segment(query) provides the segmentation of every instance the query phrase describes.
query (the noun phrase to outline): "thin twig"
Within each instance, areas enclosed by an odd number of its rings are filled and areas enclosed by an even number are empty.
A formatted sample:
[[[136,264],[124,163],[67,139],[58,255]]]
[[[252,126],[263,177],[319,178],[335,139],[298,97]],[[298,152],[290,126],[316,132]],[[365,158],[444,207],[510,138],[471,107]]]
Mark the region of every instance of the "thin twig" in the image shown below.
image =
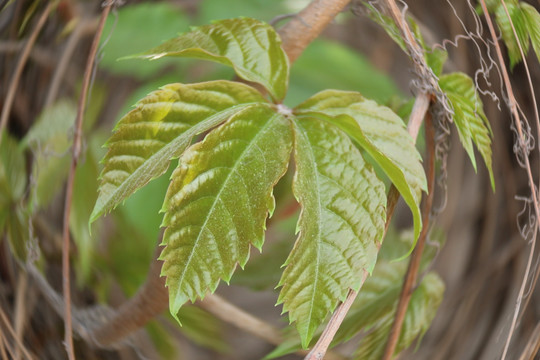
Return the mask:
[[[69,260],[70,246],[69,220],[70,218],[75,171],[79,160],[81,149],[81,141],[83,117],[85,108],[86,100],[94,63],[100,39],[105,23],[107,17],[114,2],[110,1],[105,6],[102,12],[99,24],[93,40],[85,70],[82,89],[78,105],[77,116],[75,122],[75,128],[72,153],[72,160],[70,170],[68,175],[63,220],[63,236],[62,259],[63,293],[65,303],[64,312],[65,336],[65,344],[69,360],[75,360],[73,345],[71,307],[70,280]]]
[[[537,197],[537,191],[533,177],[531,168],[528,156],[528,152],[525,143],[525,139],[520,117],[517,108],[517,104],[507,70],[497,38],[495,30],[485,2],[485,0],[481,0],[482,9],[495,47],[505,86],[507,93],[511,112],[514,119],[515,126],[518,133],[518,144],[523,154],[523,159],[527,176],[536,218],[536,227],[531,246],[529,258],[520,290],[516,303],[516,307],[501,359],[505,359],[508,351],[511,339],[515,329],[521,305],[521,300],[524,294],[526,285],[528,279],[532,264],[531,260],[535,250],[537,232],[540,221],[540,210]]]
[[[8,331],[15,341],[16,345],[21,349],[22,353],[26,358],[27,359],[33,359],[33,358],[24,345],[17,336],[14,330],[11,325],[9,320],[7,316],[4,312],[0,306],[0,320],[4,323],[5,329],[6,327]],[[13,353],[12,356],[14,356]]]
[[[280,331],[276,328],[235,306],[219,296],[215,294],[207,294],[203,301],[197,302],[197,305],[220,319],[262,339],[271,344],[280,345],[284,340]]]
[[[51,83],[47,92],[47,97],[44,104],[45,108],[51,105],[56,98],[65,73],[74,52],[81,39],[85,34],[89,34],[94,32],[98,24],[96,19],[89,20],[83,19],[79,23],[75,28],[67,41],[64,50],[56,67]]]
[[[429,221],[433,200],[435,177],[435,133],[430,113],[426,113],[425,124],[427,152],[427,167],[428,189],[428,194],[423,204],[422,211],[422,217],[423,227],[416,246],[412,254],[405,277],[396,311],[395,318],[393,322],[383,356],[381,360],[392,360],[400,336],[403,323],[411,296],[417,281],[417,277],[429,227]]]
[[[0,118],[0,134],[2,134],[6,127],[7,123],[15,97],[18,86],[22,73],[30,54],[32,48],[51,11],[56,5],[56,1],[51,1],[44,10],[30,36],[25,46],[12,76]],[[2,140],[2,136],[0,136],[0,144]]]
[[[20,342],[22,343],[25,320],[27,312],[26,306],[28,285],[28,276],[26,272],[20,272],[18,277],[16,293],[15,302],[15,307],[14,326],[16,335]],[[21,353],[20,348],[16,348],[14,360],[19,360],[21,357]]]
[[[337,307],[335,311],[324,330],[321,336],[308,355],[304,360],[318,360],[323,358],[335,335],[351,306],[359,293],[353,290],[349,290],[346,300]],[[408,131],[415,142],[422,122],[430,104],[430,97],[426,94],[420,94],[416,99],[410,117],[408,125]],[[385,235],[388,230],[392,218],[399,198],[399,193],[393,183],[387,196],[387,214],[385,228]],[[367,275],[365,273],[361,284],[363,285]]]
[[[538,323],[535,328],[528,341],[519,359],[520,360],[533,360],[540,350],[540,323]]]

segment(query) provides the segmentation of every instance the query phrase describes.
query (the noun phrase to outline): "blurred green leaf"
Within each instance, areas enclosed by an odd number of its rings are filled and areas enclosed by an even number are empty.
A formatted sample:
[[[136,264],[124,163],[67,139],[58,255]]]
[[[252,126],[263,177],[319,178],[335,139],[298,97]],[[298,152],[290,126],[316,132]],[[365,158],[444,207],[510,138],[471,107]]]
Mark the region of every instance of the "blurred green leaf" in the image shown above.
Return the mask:
[[[286,100],[287,104],[295,105],[308,98],[316,92],[331,88],[346,90],[354,90],[381,103],[388,101],[394,95],[402,95],[396,85],[390,77],[378,70],[361,54],[335,42],[318,39],[310,44],[294,64],[291,70],[290,88]]]
[[[530,46],[528,28],[528,22],[526,17],[520,6],[517,4],[507,3],[506,6],[508,13],[507,15],[504,5],[500,4],[495,11],[496,22],[501,31],[504,42],[507,48],[511,67],[512,68],[523,59],[519,48],[520,43],[525,56],[527,54]],[[517,36],[517,40],[513,30],[515,29]]]
[[[95,255],[95,248],[96,242],[92,238],[88,224],[89,219],[95,202],[97,198],[98,182],[98,160],[102,152],[101,146],[103,138],[94,136],[89,143],[86,151],[79,162],[78,166],[75,173],[75,177],[71,211],[70,218],[70,230],[77,247],[78,260],[75,264],[77,269],[76,273],[80,285],[88,280],[91,270],[92,260]],[[101,236],[101,227],[94,226],[93,231],[94,239],[99,239]]]
[[[31,201],[33,206],[39,206],[43,207],[49,204],[62,187],[67,176],[71,159],[71,155],[69,151],[72,143],[72,138],[71,134],[76,114],[76,106],[74,102],[68,99],[63,99],[58,101],[43,111],[36,122],[29,131],[21,143],[21,147],[29,147],[32,151],[34,155],[34,161],[32,167],[32,174],[35,184],[32,188]]]
[[[533,48],[535,52],[539,62],[540,62],[540,13],[532,6],[524,2],[520,3],[521,8],[526,20],[526,28],[528,29],[532,44]]]
[[[179,329],[184,335],[199,345],[224,353],[229,351],[230,347],[224,339],[224,335],[221,322],[208,312],[196,306],[185,306],[180,309],[178,313],[178,318],[181,319],[183,326]]]
[[[453,119],[458,131],[461,142],[468,154],[475,170],[477,169],[473,146],[473,141],[483,158],[489,173],[493,190],[495,190],[495,185],[492,167],[492,156],[491,141],[492,133],[490,125],[484,113],[482,102],[476,90],[473,80],[466,74],[457,72],[441,76],[439,82],[441,89],[446,95],[454,112]]]
[[[142,2],[144,3],[126,5],[118,9],[118,18],[112,15],[108,17],[104,30],[102,39],[103,51],[103,57],[99,64],[103,68],[115,74],[132,76],[141,79],[148,79],[167,66],[176,66],[177,62],[172,61],[151,62],[136,60],[128,60],[116,61],[120,58],[146,50],[178,34],[179,31],[188,27],[189,23],[188,17],[177,7],[168,2]]]
[[[444,289],[444,285],[439,276],[432,272],[425,275],[420,284],[414,291],[410,300],[394,355],[398,354],[405,349],[409,347],[416,338],[421,337],[428,329],[433,319],[442,300]],[[382,316],[367,335],[361,339],[359,346],[355,353],[354,360],[375,360],[380,359],[383,354],[386,343],[394,318],[395,309],[385,316]]]
[[[198,23],[209,23],[216,20],[235,18],[239,16],[260,19],[268,22],[278,15],[289,13],[290,11],[287,6],[289,1],[285,0],[275,0],[271,1],[265,0],[229,0],[225,1],[221,0],[203,0],[199,1],[198,18]]]

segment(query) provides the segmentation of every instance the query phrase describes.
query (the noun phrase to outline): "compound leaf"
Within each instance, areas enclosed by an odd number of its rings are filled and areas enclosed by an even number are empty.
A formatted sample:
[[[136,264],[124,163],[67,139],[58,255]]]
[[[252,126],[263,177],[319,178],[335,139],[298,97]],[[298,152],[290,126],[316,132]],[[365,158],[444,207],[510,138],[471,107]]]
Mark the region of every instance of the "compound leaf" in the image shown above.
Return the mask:
[[[472,144],[475,144],[484,160],[488,169],[493,189],[495,189],[494,178],[492,168],[492,159],[491,140],[492,132],[488,121],[483,110],[483,105],[479,96],[475,89],[474,81],[467,74],[457,72],[441,76],[439,82],[440,87],[446,95],[454,112],[453,119],[457,128],[460,139],[471,160],[476,171],[476,162]]]
[[[180,84],[170,84],[150,94],[139,102],[136,108],[123,117],[116,126],[115,132],[107,143],[109,149],[103,161],[105,166],[101,174],[101,182],[98,197],[89,222],[95,221],[101,215],[111,211],[121,202],[151,180],[161,175],[167,170],[170,160],[181,155],[191,142],[192,137],[218,125],[239,111],[264,100],[256,90],[244,84],[221,80],[188,85]]]
[[[528,29],[527,31],[528,23],[527,19],[519,4],[506,3],[507,13],[504,6],[501,3],[495,12],[496,21],[500,30],[509,55],[511,68],[522,60],[519,44],[520,44],[525,55],[527,54],[530,47]],[[514,26],[517,36],[517,40],[513,28]]]
[[[329,313],[334,310],[339,301],[343,301],[350,289],[358,291],[362,284],[363,273],[372,271],[384,231],[386,199],[384,185],[376,176],[371,166],[364,161],[359,151],[339,128],[318,119],[305,117],[295,121],[295,159],[297,167],[293,184],[293,192],[301,204],[302,210],[297,226],[300,233],[295,245],[285,264],[286,268],[279,283],[282,287],[278,302],[283,304],[283,312],[288,311],[291,322],[296,321],[296,326],[301,337],[303,347],[307,347],[315,331]]]
[[[289,73],[288,59],[281,46],[281,40],[277,34],[271,26],[261,21],[249,18],[238,18],[218,21],[212,24],[193,28],[191,31],[171,40],[136,57],[155,59],[167,56],[186,57],[209,60],[233,67],[239,76],[246,80],[261,84],[267,89],[274,99],[280,101],[285,97]]]
[[[414,217],[415,239],[419,235],[422,225],[419,207],[422,190],[428,190],[424,171],[421,162],[421,157],[414,145],[414,141],[407,132],[402,120],[388,108],[366,99],[358,93],[334,90],[326,90],[315,95],[297,107],[295,112],[299,114],[320,114],[339,127],[344,131],[372,156],[371,157],[378,163],[399,191],[410,208]]]
[[[173,174],[164,204],[165,215],[163,223],[167,227],[163,242],[166,246],[160,257],[164,261],[162,272],[167,278],[166,283],[169,289],[171,313],[175,316],[180,308],[186,301],[204,297],[206,292],[215,290],[220,279],[229,281],[238,262],[243,267],[248,260],[250,243],[260,249],[263,243],[265,223],[268,213],[274,210],[273,187],[286,170],[292,145],[292,132],[289,121],[267,105],[248,108],[238,113],[227,122],[207,135],[204,141],[191,146],[180,158],[178,167]]]

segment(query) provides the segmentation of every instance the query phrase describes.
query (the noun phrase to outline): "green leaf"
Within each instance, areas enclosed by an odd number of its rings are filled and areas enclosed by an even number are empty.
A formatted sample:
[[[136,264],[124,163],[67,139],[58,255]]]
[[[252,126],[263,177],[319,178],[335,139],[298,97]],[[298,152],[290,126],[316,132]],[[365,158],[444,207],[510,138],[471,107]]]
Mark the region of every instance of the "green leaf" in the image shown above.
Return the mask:
[[[386,235],[378,255],[377,263],[371,276],[367,278],[350,310],[335,336],[330,347],[336,346],[351,339],[358,334],[369,330],[378,324],[380,320],[388,317],[394,310],[399,298],[405,273],[407,268],[407,261],[393,261],[409,249],[414,241],[413,233],[409,231],[398,233],[390,228]],[[265,359],[270,359],[293,353],[301,349],[301,341],[295,334],[285,333],[286,340],[274,349]],[[439,231],[434,234],[431,232],[429,244],[435,243],[436,245],[426,247],[422,257],[420,272],[424,271],[434,259],[444,240]],[[320,330],[310,344],[319,339],[321,332]]]
[[[178,317],[182,319],[183,326],[178,330],[181,332],[188,338],[197,344],[222,353],[229,351],[230,347],[224,339],[224,333],[222,323],[211,314],[201,308],[194,306],[186,306],[179,309]]]
[[[423,279],[419,286],[412,294],[398,342],[394,356],[410,346],[415,339],[422,336],[428,329],[442,300],[444,289],[444,285],[438,275],[434,273],[428,273]],[[395,309],[381,319],[361,341],[353,359],[362,360],[375,360],[380,359],[383,354],[387,338],[394,319]]]
[[[300,233],[295,245],[285,264],[286,268],[280,281],[281,290],[278,303],[283,303],[283,312],[288,311],[291,322],[296,321],[296,326],[301,337],[303,347],[307,347],[315,331],[324,320],[328,313],[334,310],[339,301],[343,301],[350,289],[358,291],[362,284],[363,273],[372,271],[384,231],[386,199],[384,185],[376,176],[371,166],[364,161],[359,151],[342,131],[332,125],[315,118],[303,118],[295,122],[295,159],[297,168],[293,185],[293,191],[302,208],[298,226]]]
[[[27,182],[26,173],[26,162],[23,153],[17,143],[17,141],[6,132],[0,133],[1,138],[2,137],[0,145],[0,205],[2,198],[8,201],[18,201],[23,197]]]
[[[71,135],[76,114],[76,104],[68,99],[61,99],[44,110],[21,142],[21,147],[31,149],[34,155],[34,160],[32,166],[32,176],[36,185],[31,187],[31,202],[32,206],[46,207],[54,198],[62,188],[68,173],[71,158],[69,150],[72,143]]]
[[[170,160],[181,155],[190,144],[193,137],[218,125],[239,111],[264,100],[256,90],[243,84],[222,80],[189,85],[179,84],[170,84],[152,93],[138,103],[136,108],[122,118],[115,128],[115,132],[107,143],[109,150],[104,159],[105,166],[102,172],[99,195],[89,222],[95,221],[100,216],[110,211],[129,196],[153,179],[157,178],[167,170]]]
[[[415,147],[414,142],[406,130],[402,120],[388,108],[366,99],[358,93],[333,90],[327,90],[317,94],[300,105],[294,110],[298,114],[321,114],[316,116],[327,116],[327,120],[338,126],[360,145],[378,164],[394,184],[401,194],[413,213],[415,233],[415,238],[418,238],[422,225],[421,216],[419,206],[422,190],[427,191],[427,184],[424,171],[421,162],[421,157]]]
[[[21,205],[12,204],[11,213],[7,216],[6,229],[7,235],[11,249],[15,256],[20,260],[25,261],[27,254],[27,247],[30,236],[29,231],[29,223],[30,221],[28,215],[22,207]]]
[[[529,40],[529,36],[527,28],[528,23],[527,19],[520,6],[516,4],[508,3],[507,2],[506,7],[511,18],[509,18],[503,5],[502,4],[495,10],[496,21],[502,34],[502,37],[507,48],[511,67],[512,68],[523,59],[519,48],[520,43],[525,56],[527,54],[530,46]],[[513,23],[517,36],[517,40],[512,27]]]
[[[188,57],[209,60],[233,67],[239,76],[246,80],[259,83],[265,87],[276,101],[282,100],[286,95],[289,70],[288,59],[281,46],[281,40],[272,27],[258,20],[247,18],[238,18],[218,21],[212,24],[193,28],[190,32],[183,34],[176,38],[170,40],[161,45],[135,57],[148,58],[152,60],[167,56]]]
[[[532,6],[522,1],[520,4],[521,9],[526,21],[526,27],[528,30],[532,43],[533,48],[535,52],[539,62],[540,62],[540,15],[538,11]]]
[[[451,73],[440,77],[439,84],[442,90],[446,95],[454,112],[453,119],[458,131],[461,142],[467,152],[476,172],[476,162],[472,143],[475,144],[483,158],[489,172],[492,187],[495,191],[495,185],[492,167],[492,159],[491,140],[492,132],[488,121],[483,110],[483,104],[475,88],[473,80],[467,75],[463,73]]]
[[[277,113],[268,105],[262,105],[248,108],[238,113],[227,122],[207,135],[204,141],[191,146],[179,160],[179,165],[173,174],[163,207],[166,213],[162,224],[167,227],[162,241],[166,246],[160,257],[164,262],[161,273],[167,277],[166,284],[169,289],[171,314],[175,316],[180,308],[188,299],[193,301],[216,289],[220,279],[229,281],[238,262],[243,267],[248,260],[250,244],[260,249],[263,243],[266,216],[273,211],[275,205],[271,190],[286,170],[292,145],[292,133],[289,120]]]
[[[81,285],[90,278],[92,261],[94,255],[95,243],[92,239],[88,222],[92,209],[97,197],[98,181],[98,157],[94,154],[98,152],[95,148],[101,144],[101,140],[99,137],[89,142],[88,148],[77,167],[75,174],[74,186],[69,227],[77,247],[78,262],[75,262],[77,279],[80,285]],[[93,234],[100,238],[99,234],[101,229],[100,229]]]

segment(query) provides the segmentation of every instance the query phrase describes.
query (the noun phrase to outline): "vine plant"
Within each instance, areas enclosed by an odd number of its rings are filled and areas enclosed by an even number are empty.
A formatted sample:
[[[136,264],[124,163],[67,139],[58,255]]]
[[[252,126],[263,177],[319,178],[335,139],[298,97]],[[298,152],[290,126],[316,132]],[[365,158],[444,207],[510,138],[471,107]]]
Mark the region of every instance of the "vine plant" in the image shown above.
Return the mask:
[[[272,189],[285,173],[293,153],[295,171],[292,190],[302,209],[297,227],[298,237],[284,265],[278,302],[296,325],[303,349],[308,347],[329,313],[345,300],[349,291],[359,292],[368,274],[373,273],[385,231],[387,201],[384,184],[372,168],[380,167],[405,200],[413,215],[414,227],[410,252],[423,227],[419,205],[427,185],[419,154],[401,119],[390,108],[380,105],[356,92],[326,90],[314,95],[291,110],[282,104],[288,84],[289,63],[279,37],[269,25],[254,19],[240,18],[224,20],[196,28],[136,57],[154,60],[164,57],[190,57],[213,61],[232,67],[240,78],[263,87],[263,93],[246,83],[222,80],[193,84],[169,84],[141,99],[135,108],[120,120],[108,142],[98,197],[90,222],[109,212],[137,190],[166,172],[171,160],[179,158],[163,203],[164,248],[160,255],[169,295],[170,312],[181,323],[176,313],[189,300],[194,301],[215,290],[221,280],[230,281],[238,263],[242,267],[247,263],[251,244],[261,251],[264,240],[265,221],[275,208]],[[440,85],[453,109],[461,140],[475,164],[472,143],[477,145],[491,173],[490,130],[471,79],[459,72],[440,77]],[[438,306],[444,288],[436,275],[432,274],[423,280],[416,303],[424,311],[415,328],[409,330],[397,348],[404,349],[419,334],[426,330]],[[388,332],[395,295],[383,312],[387,318],[382,325],[361,308],[359,313],[369,317],[352,334],[367,326],[375,326],[377,335]],[[446,53],[426,57],[439,75]],[[383,348],[373,349],[368,337],[364,351],[376,357]],[[275,354],[297,349],[294,340]],[[350,333],[337,336],[343,340],[351,338]],[[204,139],[191,143],[200,134],[205,134]]]
[[[407,347],[427,330],[443,297],[444,286],[437,273],[427,272],[412,291],[409,305],[405,302],[402,330],[398,325],[394,345],[385,347],[385,340],[392,331],[406,265],[401,259],[412,252],[418,239],[425,241],[431,204],[427,200],[420,211],[422,195],[429,189],[421,157],[402,119],[391,109],[352,91],[328,90],[317,93],[292,109],[282,104],[287,92],[290,64],[325,25],[324,21],[296,47],[282,40],[270,25],[251,18],[236,18],[198,27],[136,57],[153,60],[165,57],[188,57],[213,61],[232,67],[241,81],[219,80],[193,84],[170,83],[145,97],[120,120],[108,142],[97,200],[90,218],[90,225],[147,184],[165,173],[173,160],[177,162],[162,207],[164,233],[160,258],[168,292],[168,302],[171,314],[181,323],[180,308],[189,301],[194,302],[214,292],[221,280],[229,282],[238,265],[245,267],[252,246],[262,251],[267,220],[276,208],[272,190],[290,166],[294,166],[293,193],[301,208],[296,237],[277,286],[280,290],[278,301],[297,330],[284,330],[270,358],[310,347],[325,335],[326,318],[341,304],[351,301],[336,325],[340,330],[331,334],[327,347],[342,343],[365,331],[353,358],[362,359],[390,358]],[[447,51],[427,46],[414,20],[398,16],[393,0],[383,2],[395,7],[393,16],[382,15],[375,7],[365,3],[369,16],[381,25],[414,61],[418,75],[429,84],[420,90],[427,101],[415,126],[419,126],[429,103],[445,110],[433,113],[435,127],[451,120],[476,170],[475,145],[489,170],[492,188],[496,187],[492,171],[491,130],[473,80],[461,72],[442,74]],[[0,212],[0,233],[7,232],[14,255],[25,260],[28,237],[23,229],[33,209],[23,209],[26,173],[22,149],[35,147],[48,124],[39,121],[19,145],[3,130],[6,121],[1,121],[0,156],[0,208],[16,210]],[[513,0],[503,2],[492,0],[483,8],[494,14],[507,49],[512,67],[531,46],[540,58],[540,15],[532,6]],[[408,238],[385,237],[395,202],[391,195],[398,191],[412,213],[414,228]],[[155,314],[162,309],[155,261],[139,297]],[[419,267],[424,271],[435,255],[432,248],[417,256]],[[347,2],[318,1],[338,12]],[[64,296],[66,319],[71,316],[69,298]],[[75,330],[111,335],[102,328],[79,330]],[[393,183],[388,193],[382,175]],[[427,129],[428,143],[433,143],[433,133]],[[432,159],[434,148],[429,146],[427,159]],[[40,197],[40,189],[35,188],[32,197]],[[91,333],[87,339],[100,338]],[[295,17],[291,22],[304,23]]]

